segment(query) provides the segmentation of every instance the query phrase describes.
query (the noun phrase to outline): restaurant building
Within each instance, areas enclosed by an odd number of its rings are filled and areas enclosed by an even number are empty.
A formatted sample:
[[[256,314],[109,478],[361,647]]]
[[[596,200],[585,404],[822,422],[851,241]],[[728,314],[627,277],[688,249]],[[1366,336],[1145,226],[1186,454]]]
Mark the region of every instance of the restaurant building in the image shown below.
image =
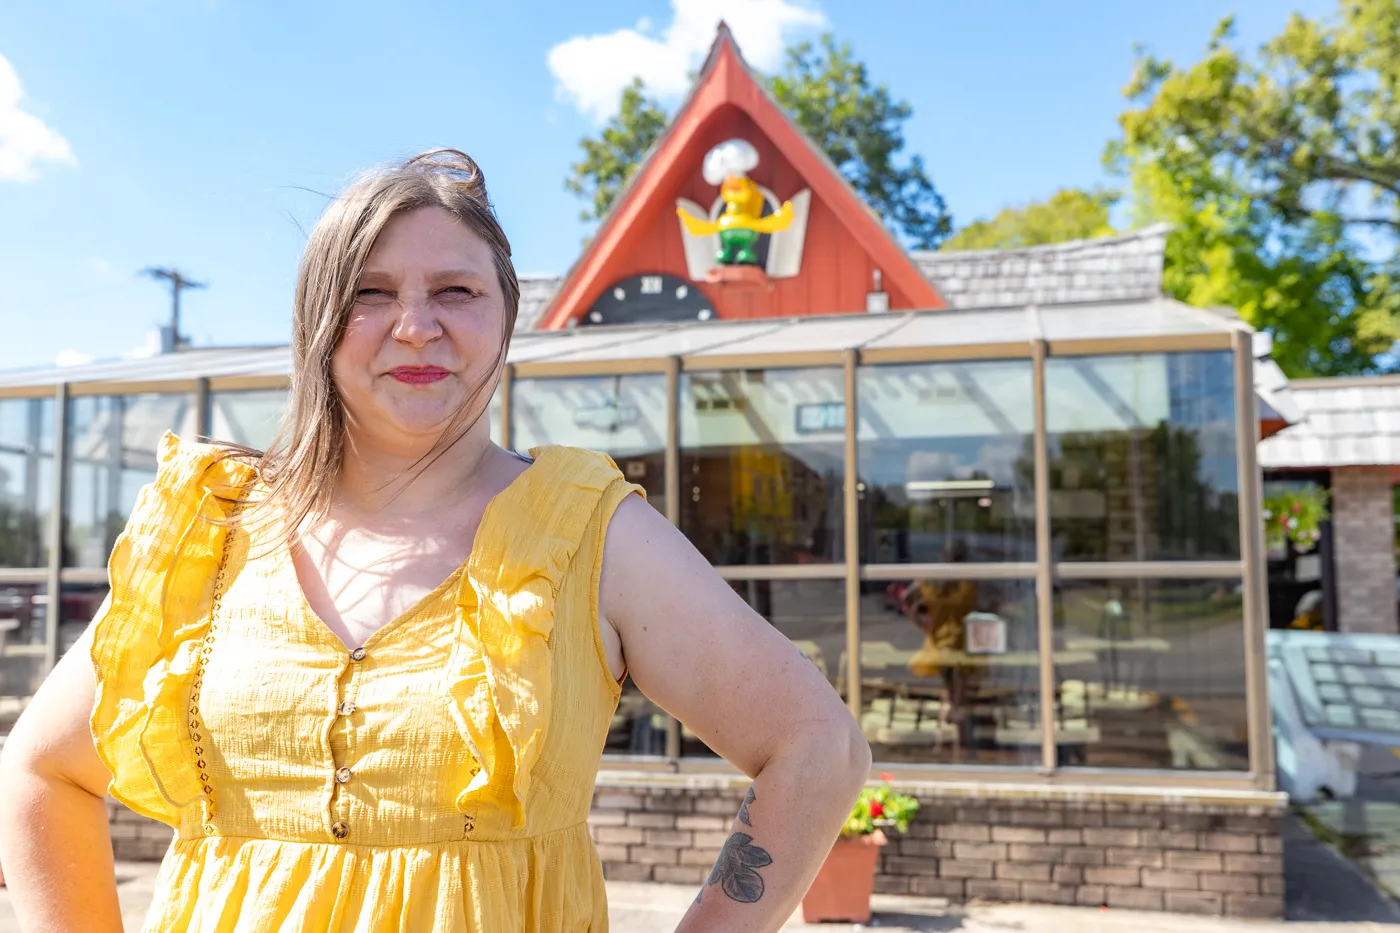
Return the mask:
[[[1297,408],[1296,424],[1260,444],[1259,452],[1266,496],[1272,497],[1313,490],[1328,503],[1315,543],[1277,542],[1267,551],[1271,628],[1308,627],[1341,633],[1400,634],[1396,558],[1397,534],[1396,483],[1400,476],[1400,377],[1387,375],[1295,380],[1290,384],[1290,402]]]
[[[520,320],[490,417],[497,442],[519,450],[564,443],[606,451],[750,604],[821,669],[860,722],[881,771],[924,802],[920,818],[883,852],[878,887],[886,892],[1262,916],[1282,915],[1281,796],[1276,793],[1264,659],[1266,601],[1256,441],[1288,420],[1285,390],[1257,337],[1230,312],[1192,308],[1161,295],[1165,230],[1009,252],[908,253],[766,93],[723,28],[693,92],[568,275],[524,280]],[[187,350],[142,361],[0,375],[0,704],[8,721],[106,594],[104,562],[140,487],[154,476],[156,443],[163,430],[259,445],[269,440],[285,401],[290,353],[277,348]],[[697,884],[718,852],[747,781],[628,684],[608,738],[592,822],[607,876]],[[118,854],[159,857],[170,833],[112,805]]]

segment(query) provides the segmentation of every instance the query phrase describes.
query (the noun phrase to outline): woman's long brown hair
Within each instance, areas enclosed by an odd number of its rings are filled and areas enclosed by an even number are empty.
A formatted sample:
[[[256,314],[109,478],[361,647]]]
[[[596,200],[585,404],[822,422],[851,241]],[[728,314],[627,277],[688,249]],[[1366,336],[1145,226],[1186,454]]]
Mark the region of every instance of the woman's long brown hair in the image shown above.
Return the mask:
[[[293,311],[292,366],[288,405],[277,435],[265,452],[228,445],[230,455],[253,460],[267,493],[247,502],[241,520],[276,517],[287,540],[326,514],[345,450],[346,413],[333,381],[332,356],[348,325],[367,257],[385,226],[397,214],[423,207],[444,208],[484,240],[490,248],[506,307],[502,340],[493,366],[460,411],[455,414],[432,450],[414,466],[418,470],[435,461],[467,433],[484,411],[503,369],[518,311],[519,287],[508,240],[490,202],[481,168],[467,154],[453,149],[437,149],[364,175],[335,199],[312,230],[300,264]]]

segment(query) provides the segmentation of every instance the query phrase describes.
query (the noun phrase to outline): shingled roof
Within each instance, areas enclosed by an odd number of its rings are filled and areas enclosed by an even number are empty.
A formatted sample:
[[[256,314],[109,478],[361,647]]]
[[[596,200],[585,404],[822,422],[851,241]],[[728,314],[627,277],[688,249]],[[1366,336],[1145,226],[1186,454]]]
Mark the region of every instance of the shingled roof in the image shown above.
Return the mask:
[[[921,270],[953,307],[961,309],[1086,303],[1154,298],[1161,295],[1164,254],[1169,225],[1155,225],[1124,235],[1007,250],[916,252],[912,254]]]
[[[515,331],[532,330],[557,292],[563,280],[563,276],[528,275],[519,277],[520,295]]]
[[[1305,420],[1260,443],[1259,462],[1265,468],[1323,468],[1353,466],[1400,466],[1400,376],[1386,375],[1314,379],[1297,379],[1290,382],[1290,394],[1302,412]]]
[[[1156,225],[1123,235],[1010,250],[915,252],[910,255],[923,273],[953,308],[962,310],[1037,305],[1041,306],[1149,299],[1162,295],[1162,275],[1168,225]],[[532,276],[521,278],[521,298],[516,330],[532,330],[558,290],[564,277]]]

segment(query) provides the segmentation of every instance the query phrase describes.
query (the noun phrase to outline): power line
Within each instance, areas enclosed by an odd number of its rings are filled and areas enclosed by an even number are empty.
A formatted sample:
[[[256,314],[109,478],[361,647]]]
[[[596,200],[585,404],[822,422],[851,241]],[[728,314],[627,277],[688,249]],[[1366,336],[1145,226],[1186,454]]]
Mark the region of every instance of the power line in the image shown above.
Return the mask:
[[[168,281],[171,287],[172,301],[171,318],[169,328],[168,345],[162,348],[167,352],[179,349],[183,346],[188,345],[188,341],[180,334],[180,298],[182,290],[206,288],[208,283],[196,282],[185,277],[179,270],[153,267],[143,270],[143,274],[155,279]]]

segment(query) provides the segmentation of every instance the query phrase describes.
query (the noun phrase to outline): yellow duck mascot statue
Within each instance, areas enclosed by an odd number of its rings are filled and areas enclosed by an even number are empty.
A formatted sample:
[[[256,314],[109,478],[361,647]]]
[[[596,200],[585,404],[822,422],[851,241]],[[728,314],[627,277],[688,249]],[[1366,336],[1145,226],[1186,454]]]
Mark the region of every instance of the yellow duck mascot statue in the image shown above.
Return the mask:
[[[766,198],[747,174],[760,162],[756,150],[748,141],[736,139],[724,142],[712,149],[706,156],[703,167],[703,175],[707,184],[718,185],[725,207],[717,219],[713,221],[693,216],[681,207],[677,212],[687,231],[696,236],[718,235],[721,246],[715,260],[722,265],[756,265],[758,261],[754,248],[761,234],[785,231],[793,222],[793,208],[790,201],[784,202],[778,212],[765,217],[761,216]]]

